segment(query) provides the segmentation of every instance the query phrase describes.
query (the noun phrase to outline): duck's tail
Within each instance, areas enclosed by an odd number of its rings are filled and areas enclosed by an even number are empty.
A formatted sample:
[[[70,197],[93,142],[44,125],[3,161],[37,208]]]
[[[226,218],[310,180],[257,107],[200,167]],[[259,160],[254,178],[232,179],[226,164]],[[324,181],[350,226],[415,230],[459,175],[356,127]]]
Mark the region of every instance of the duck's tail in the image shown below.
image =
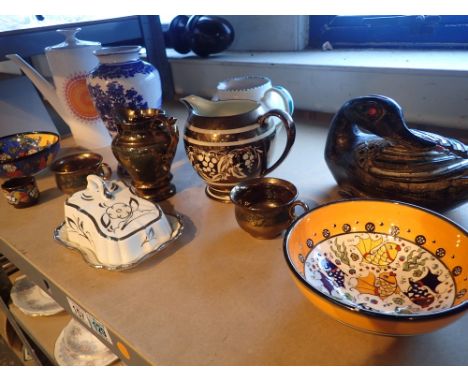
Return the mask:
[[[433,142],[433,145],[438,146],[442,149],[448,150],[454,154],[460,156],[461,158],[468,159],[468,147],[464,144],[456,139],[452,138],[447,138],[443,136],[420,130],[412,129],[413,134],[428,142]]]

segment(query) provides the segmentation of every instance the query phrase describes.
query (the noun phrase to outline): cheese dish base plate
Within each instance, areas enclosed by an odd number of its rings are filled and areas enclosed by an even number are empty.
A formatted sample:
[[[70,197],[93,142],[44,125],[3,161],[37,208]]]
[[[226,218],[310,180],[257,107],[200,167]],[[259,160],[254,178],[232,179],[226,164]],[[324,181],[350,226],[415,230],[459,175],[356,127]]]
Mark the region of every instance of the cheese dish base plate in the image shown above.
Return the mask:
[[[133,268],[145,260],[160,252],[180,237],[184,227],[182,219],[180,215],[174,215],[166,214],[166,216],[172,229],[171,237],[165,242],[141,257],[125,264],[111,265],[113,264],[106,264],[99,261],[93,250],[81,247],[77,244],[68,240],[67,227],[65,222],[61,223],[54,231],[54,239],[59,243],[67,248],[71,249],[80,253],[87,264],[95,268],[119,271]]]

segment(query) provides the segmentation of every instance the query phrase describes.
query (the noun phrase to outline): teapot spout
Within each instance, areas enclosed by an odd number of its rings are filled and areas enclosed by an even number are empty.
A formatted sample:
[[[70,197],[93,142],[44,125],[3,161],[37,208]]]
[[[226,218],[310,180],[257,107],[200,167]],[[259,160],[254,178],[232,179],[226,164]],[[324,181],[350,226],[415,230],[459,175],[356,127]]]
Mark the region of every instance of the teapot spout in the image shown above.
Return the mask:
[[[57,112],[59,114],[63,117],[62,107],[57,96],[56,89],[52,84],[43,77],[30,65],[21,57],[17,54],[9,54],[5,56],[15,63],[31,81],[41,93],[44,97],[52,106]]]

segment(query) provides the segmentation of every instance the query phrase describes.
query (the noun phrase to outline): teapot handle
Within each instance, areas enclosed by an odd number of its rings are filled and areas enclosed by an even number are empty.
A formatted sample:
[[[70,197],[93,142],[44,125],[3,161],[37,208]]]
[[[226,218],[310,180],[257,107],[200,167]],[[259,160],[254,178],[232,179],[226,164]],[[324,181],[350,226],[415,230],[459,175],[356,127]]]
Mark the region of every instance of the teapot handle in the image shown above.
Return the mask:
[[[258,124],[263,125],[269,117],[274,117],[279,118],[281,122],[284,126],[286,130],[287,135],[287,139],[285,147],[281,155],[277,161],[272,165],[264,170],[261,174],[261,177],[271,172],[275,169],[282,163],[289,153],[290,150],[295,141],[296,133],[295,123],[291,117],[287,112],[277,109],[272,109],[267,112],[258,118]]]

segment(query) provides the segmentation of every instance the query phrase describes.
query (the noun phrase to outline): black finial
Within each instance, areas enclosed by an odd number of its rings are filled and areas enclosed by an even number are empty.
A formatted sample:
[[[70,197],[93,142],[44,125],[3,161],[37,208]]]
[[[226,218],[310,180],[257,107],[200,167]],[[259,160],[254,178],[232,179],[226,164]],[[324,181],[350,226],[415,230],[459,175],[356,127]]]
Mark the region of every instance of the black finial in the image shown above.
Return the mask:
[[[232,26],[226,19],[216,16],[199,16],[195,15],[190,17],[182,15],[178,15],[170,22],[169,30],[164,33],[166,47],[172,48],[181,54],[185,54],[191,51],[202,57],[206,57],[212,54],[219,53],[225,50],[231,45],[234,40],[234,30]]]

